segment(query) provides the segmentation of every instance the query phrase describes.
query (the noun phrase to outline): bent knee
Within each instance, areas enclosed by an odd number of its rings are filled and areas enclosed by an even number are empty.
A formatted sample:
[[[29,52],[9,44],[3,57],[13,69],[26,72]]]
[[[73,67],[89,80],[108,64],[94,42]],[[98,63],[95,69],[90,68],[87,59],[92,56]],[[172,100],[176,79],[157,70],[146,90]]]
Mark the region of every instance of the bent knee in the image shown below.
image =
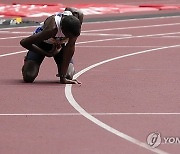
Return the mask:
[[[27,61],[22,68],[22,70],[23,80],[28,83],[32,83],[34,81],[38,74],[39,70],[39,65],[38,65],[35,63],[31,61]]]
[[[37,76],[38,75],[35,75],[29,72],[25,72],[25,71],[21,74],[23,74],[23,78],[24,82],[28,83],[32,83],[35,79]]]

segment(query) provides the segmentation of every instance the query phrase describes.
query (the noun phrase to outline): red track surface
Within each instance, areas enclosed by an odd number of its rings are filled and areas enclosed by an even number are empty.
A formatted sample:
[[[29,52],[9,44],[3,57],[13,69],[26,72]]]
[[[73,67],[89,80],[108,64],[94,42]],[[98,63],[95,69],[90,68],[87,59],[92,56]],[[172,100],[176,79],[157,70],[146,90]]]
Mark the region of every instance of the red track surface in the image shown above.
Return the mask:
[[[82,86],[73,85],[72,89],[72,93],[78,104],[94,117],[100,120],[112,128],[146,144],[146,137],[152,132],[160,132],[163,137],[172,136],[179,136],[179,125],[180,117],[179,113],[180,89],[179,70],[180,62],[179,47],[180,28],[179,17],[170,17],[168,18],[146,19],[84,24],[82,36],[79,38],[74,58],[77,72],[89,66],[108,59],[125,55],[129,57],[120,58],[93,68],[80,76],[79,80],[83,82]],[[5,53],[12,53],[25,50],[19,46],[19,41],[25,33],[21,32],[32,32],[35,27],[27,28],[0,29],[0,64],[1,68],[0,87],[1,93],[0,102],[0,153],[7,154],[47,154],[51,153],[56,154],[116,154],[130,154],[134,153],[143,154],[148,154],[152,153],[151,148],[146,149],[134,143],[128,141],[127,136],[118,137],[117,133],[113,134],[105,129],[92,122],[80,114],[70,105],[65,96],[65,85],[59,85],[55,75],[57,71],[53,60],[47,58],[42,65],[41,70],[34,84],[26,84],[21,81],[21,68],[25,53],[6,56]],[[162,154],[166,153],[177,154],[180,150],[179,144],[162,144],[158,147],[161,151],[155,149],[156,153]],[[168,46],[165,50],[161,48]],[[138,54],[130,55],[138,52]]]

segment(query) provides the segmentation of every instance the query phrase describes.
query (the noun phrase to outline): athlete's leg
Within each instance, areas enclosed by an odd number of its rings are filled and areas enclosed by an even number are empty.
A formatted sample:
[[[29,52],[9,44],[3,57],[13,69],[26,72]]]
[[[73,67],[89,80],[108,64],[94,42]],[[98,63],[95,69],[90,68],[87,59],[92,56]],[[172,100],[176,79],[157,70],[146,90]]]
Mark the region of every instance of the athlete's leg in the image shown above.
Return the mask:
[[[57,74],[58,78],[61,71],[61,67],[63,59],[63,47],[60,52],[54,57],[55,62],[56,62],[58,69],[58,76]],[[71,58],[71,61],[70,61],[68,69],[66,74],[66,78],[69,79],[73,79],[74,73],[75,75],[75,70],[73,61]]]
[[[75,70],[73,62],[71,61],[69,64],[69,65],[66,76],[67,79],[71,79],[72,80],[75,73]]]
[[[22,68],[22,73],[24,82],[31,83],[34,81],[38,74],[40,66],[44,58],[44,56],[43,56],[31,51],[28,51],[28,52],[25,58],[23,67]]]

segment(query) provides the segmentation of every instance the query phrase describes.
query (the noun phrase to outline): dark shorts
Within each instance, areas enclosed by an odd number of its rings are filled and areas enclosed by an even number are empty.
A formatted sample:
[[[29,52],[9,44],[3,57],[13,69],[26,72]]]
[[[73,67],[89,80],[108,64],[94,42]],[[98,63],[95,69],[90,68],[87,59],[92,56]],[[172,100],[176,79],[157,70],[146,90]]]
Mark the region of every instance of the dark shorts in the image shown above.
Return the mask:
[[[28,52],[25,58],[25,62],[26,60],[30,60],[34,61],[40,65],[44,59],[46,57],[42,55],[32,51],[28,51]],[[63,59],[64,45],[62,45],[62,49],[61,50],[58,54],[53,57],[57,65],[61,65]],[[38,44],[39,47],[47,51],[50,51],[52,47],[52,45],[46,43],[45,43]],[[71,59],[70,63],[73,63],[73,60]]]

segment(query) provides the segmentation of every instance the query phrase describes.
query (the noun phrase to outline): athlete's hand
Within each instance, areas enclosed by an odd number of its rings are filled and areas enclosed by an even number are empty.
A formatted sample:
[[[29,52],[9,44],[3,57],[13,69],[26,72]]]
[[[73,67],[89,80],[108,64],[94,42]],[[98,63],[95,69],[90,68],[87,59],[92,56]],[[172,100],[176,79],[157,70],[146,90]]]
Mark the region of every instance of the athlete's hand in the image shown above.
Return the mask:
[[[65,78],[61,78],[60,81],[60,83],[65,84],[83,84],[80,82],[76,79],[72,79],[72,80]]]
[[[46,56],[48,57],[52,57],[59,53],[60,52],[60,48],[59,44],[54,43],[52,49],[49,51],[48,51]]]

